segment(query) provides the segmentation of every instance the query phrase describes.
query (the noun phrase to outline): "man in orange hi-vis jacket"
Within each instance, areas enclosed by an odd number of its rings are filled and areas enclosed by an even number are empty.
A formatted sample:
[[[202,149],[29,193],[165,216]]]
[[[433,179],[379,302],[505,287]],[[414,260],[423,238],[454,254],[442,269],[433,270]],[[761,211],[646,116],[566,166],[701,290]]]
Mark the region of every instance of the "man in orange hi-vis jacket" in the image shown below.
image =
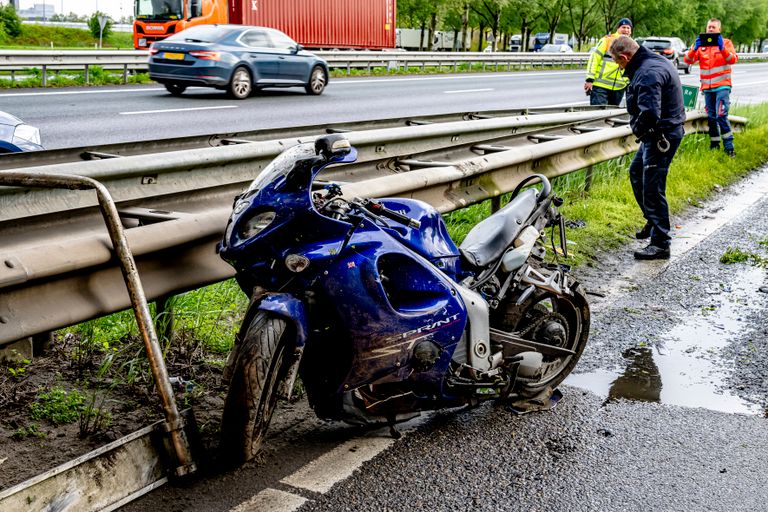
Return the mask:
[[[732,86],[732,70],[731,65],[739,60],[731,40],[721,37],[721,21],[713,18],[708,21],[707,28],[707,33],[718,33],[717,46],[703,45],[699,35],[693,46],[684,57],[684,61],[689,64],[699,61],[700,69],[701,87],[704,97],[708,118],[710,141],[710,149],[719,149],[721,140],[725,151],[731,157],[735,156],[732,130],[728,118],[730,102],[730,93]]]

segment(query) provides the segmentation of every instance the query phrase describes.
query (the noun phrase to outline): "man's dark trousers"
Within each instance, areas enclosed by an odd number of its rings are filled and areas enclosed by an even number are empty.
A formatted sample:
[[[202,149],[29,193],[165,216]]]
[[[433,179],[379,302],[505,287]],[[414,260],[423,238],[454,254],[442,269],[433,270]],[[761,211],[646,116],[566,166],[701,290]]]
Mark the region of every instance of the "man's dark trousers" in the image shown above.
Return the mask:
[[[625,88],[618,90],[611,90],[597,86],[593,86],[590,93],[590,105],[612,105],[619,106],[625,94]]]
[[[629,168],[630,180],[635,198],[646,220],[651,226],[651,245],[663,248],[668,248],[670,244],[670,225],[668,204],[666,198],[666,180],[670,164],[679,146],[682,139],[667,136],[670,146],[669,150],[663,153],[659,150],[655,141],[642,142]]]

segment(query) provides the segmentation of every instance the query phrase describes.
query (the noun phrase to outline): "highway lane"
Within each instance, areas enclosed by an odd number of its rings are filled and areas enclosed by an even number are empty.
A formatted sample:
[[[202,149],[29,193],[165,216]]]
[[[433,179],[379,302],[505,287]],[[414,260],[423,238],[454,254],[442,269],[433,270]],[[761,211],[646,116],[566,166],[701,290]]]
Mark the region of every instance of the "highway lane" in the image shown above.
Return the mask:
[[[257,129],[451,112],[571,104],[586,104],[588,100],[582,90],[583,72],[579,70],[500,73],[336,79],[331,81],[325,93],[319,97],[306,96],[301,89],[270,90],[259,93],[244,101],[230,100],[223,91],[193,87],[181,98],[172,97],[158,85],[9,91],[0,93],[0,110],[9,111],[41,129],[45,146],[51,149],[172,137],[253,130]],[[735,70],[733,102],[751,103],[768,100],[764,92],[768,81],[768,63],[738,65]],[[695,68],[691,75],[681,75],[684,84],[696,85],[699,81]]]

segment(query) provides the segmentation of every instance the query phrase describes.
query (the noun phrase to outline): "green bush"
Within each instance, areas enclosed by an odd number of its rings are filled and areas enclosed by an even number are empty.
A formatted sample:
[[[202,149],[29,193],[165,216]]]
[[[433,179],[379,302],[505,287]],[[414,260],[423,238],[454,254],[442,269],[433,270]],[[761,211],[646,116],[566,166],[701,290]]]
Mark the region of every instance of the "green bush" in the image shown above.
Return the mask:
[[[112,30],[112,22],[111,18],[108,18],[102,31],[99,22],[99,16],[106,16],[105,14],[97,10],[90,18],[88,22],[88,26],[92,36],[98,40],[101,34],[102,39],[106,38],[111,34]]]
[[[0,6],[0,31],[11,37],[18,37],[22,31],[22,24],[21,20],[12,4],[8,4],[4,6]]]

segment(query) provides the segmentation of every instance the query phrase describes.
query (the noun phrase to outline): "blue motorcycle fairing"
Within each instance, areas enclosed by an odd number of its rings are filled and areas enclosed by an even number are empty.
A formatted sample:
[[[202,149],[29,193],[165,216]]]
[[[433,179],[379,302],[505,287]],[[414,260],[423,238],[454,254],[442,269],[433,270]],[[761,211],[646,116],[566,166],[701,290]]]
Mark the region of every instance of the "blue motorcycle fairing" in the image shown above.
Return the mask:
[[[309,145],[302,144],[285,152],[268,166],[237,201],[220,247],[220,255],[238,270],[238,280],[247,292],[255,285],[293,295],[276,294],[263,305],[294,321],[304,340],[311,345],[309,327],[323,329],[323,339],[332,344],[316,350],[349,350],[338,361],[337,393],[367,384],[408,380],[425,389],[424,396],[445,395],[442,390],[453,352],[464,334],[468,313],[448,270],[441,271],[437,262],[444,261],[451,270],[458,270],[458,252],[437,212],[417,200],[387,199],[390,209],[405,211],[422,221],[427,229],[423,233],[382,220],[376,221],[360,216],[338,220],[315,210],[311,188],[312,180],[324,167]],[[411,363],[414,347],[422,341],[435,343],[440,354],[430,367],[417,373]],[[284,261],[289,253],[306,257],[310,264],[300,272],[291,272]],[[244,227],[248,221],[266,210],[276,214],[268,225]],[[312,292],[317,310],[298,308],[306,292]],[[333,342],[327,338],[335,330]]]
[[[384,228],[388,233],[398,238],[408,247],[429,260],[436,266],[454,279],[460,271],[460,255],[459,250],[452,240],[442,217],[436,209],[427,203],[418,200],[403,198],[384,198],[379,200],[386,208],[396,211],[420,222],[420,228],[416,229],[393,222],[389,222],[389,228]]]
[[[463,333],[467,319],[466,309],[451,280],[435,269],[431,263],[383,233],[375,226],[369,226],[375,233],[370,233],[361,228],[352,238],[349,251],[329,265],[327,276],[319,283],[330,304],[334,305],[340,322],[354,343],[350,370],[340,389],[352,389],[367,384],[406,380],[413,372],[410,362],[414,346],[421,341],[431,341],[439,347],[441,355],[430,370],[421,374],[423,379],[439,382],[445,374],[452,354]],[[376,240],[370,238],[378,233]]]
[[[291,295],[286,293],[271,293],[264,296],[260,301],[257,307],[260,310],[270,312],[291,322],[295,328],[296,342],[296,347],[302,349],[305,345],[307,340],[308,326],[308,322],[304,303]]]

